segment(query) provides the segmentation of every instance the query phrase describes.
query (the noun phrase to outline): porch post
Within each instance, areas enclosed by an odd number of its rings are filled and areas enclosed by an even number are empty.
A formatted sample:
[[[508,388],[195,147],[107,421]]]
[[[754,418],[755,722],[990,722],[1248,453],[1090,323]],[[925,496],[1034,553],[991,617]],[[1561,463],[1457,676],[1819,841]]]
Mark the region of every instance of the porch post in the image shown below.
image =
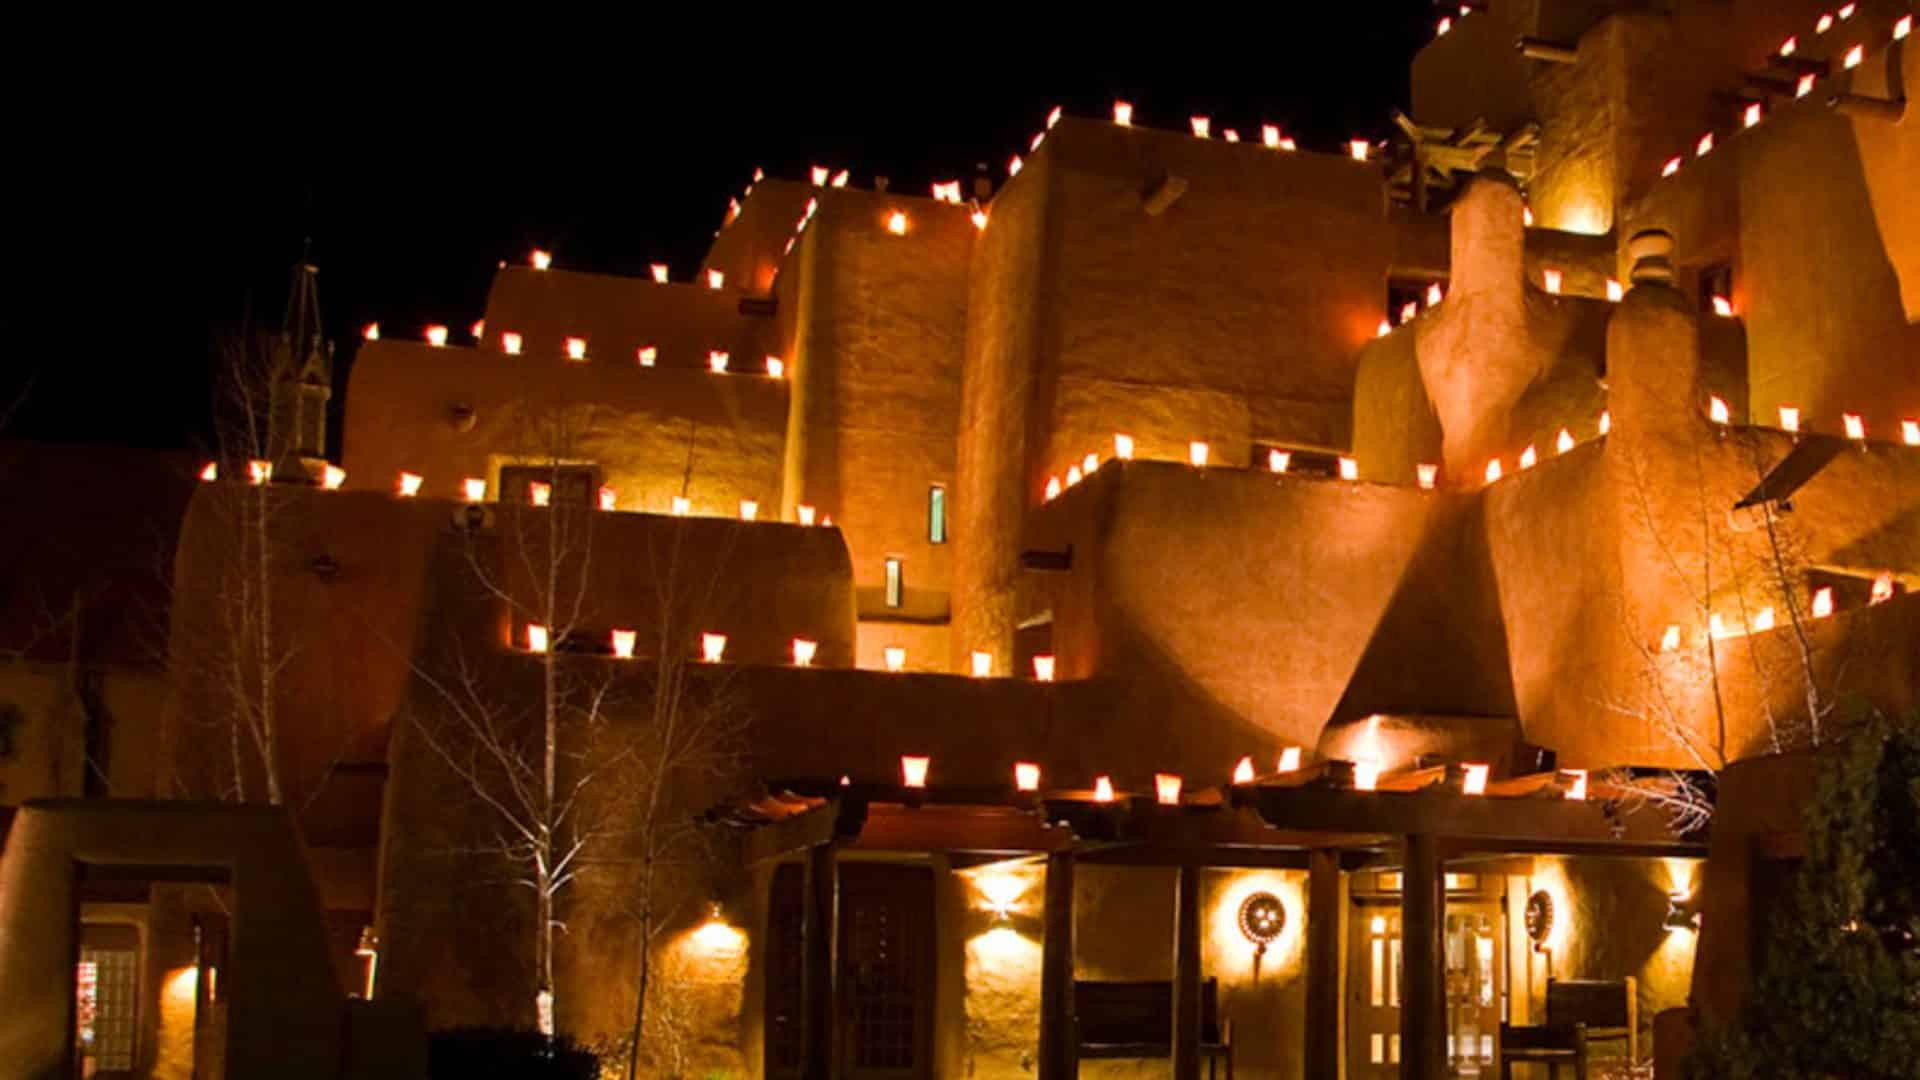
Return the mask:
[[[1308,905],[1306,915],[1306,988],[1304,1077],[1308,1080],[1340,1080],[1340,1051],[1345,1033],[1341,1015],[1340,958],[1341,939],[1340,852],[1336,849],[1312,849],[1309,855]]]
[[[1174,1010],[1172,1044],[1173,1080],[1200,1080],[1201,975],[1199,889],[1200,867],[1191,863],[1178,867],[1174,958],[1175,976],[1173,994]]]
[[[1412,1080],[1442,1080],[1446,1075],[1443,929],[1444,925],[1444,879],[1437,838],[1429,834],[1408,835],[1405,845],[1402,927],[1404,968],[1401,1019],[1403,1076]]]
[[[1074,916],[1073,912],[1075,855],[1069,850],[1050,854],[1046,870],[1042,955],[1038,1080],[1072,1080],[1078,1074],[1077,1031],[1074,992]]]
[[[803,981],[803,1077],[807,1080],[831,1080],[837,1072],[838,924],[838,890],[835,848],[831,842],[809,848],[806,879]]]

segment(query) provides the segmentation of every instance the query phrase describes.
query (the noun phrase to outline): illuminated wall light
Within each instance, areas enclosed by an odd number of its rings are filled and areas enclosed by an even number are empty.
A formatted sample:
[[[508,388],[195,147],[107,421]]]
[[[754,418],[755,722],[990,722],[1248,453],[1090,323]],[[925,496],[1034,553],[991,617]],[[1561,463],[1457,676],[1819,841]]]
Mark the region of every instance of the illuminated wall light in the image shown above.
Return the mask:
[[[1033,792],[1038,790],[1041,776],[1041,769],[1036,763],[1026,762],[1017,762],[1014,767],[1016,790],[1024,792]]]
[[[1523,470],[1532,468],[1537,462],[1537,453],[1533,445],[1529,445],[1523,449],[1519,459],[1519,468]]]
[[[717,633],[707,632],[702,634],[701,640],[703,661],[710,663],[719,663],[723,658],[728,639],[726,635]]]
[[[417,495],[423,483],[423,479],[421,475],[409,472],[401,472],[398,477],[397,488],[398,495],[402,497],[413,497]]]
[[[1401,325],[1405,325],[1415,320],[1420,312],[1418,301],[1410,301],[1402,306],[1399,317]]]
[[[620,629],[615,629],[610,632],[610,644],[615,657],[621,659],[629,659],[633,658],[636,641],[636,632],[632,630]]]
[[[333,464],[324,465],[322,480],[322,487],[326,490],[339,490],[342,486],[346,477],[345,469]]]
[[[199,473],[199,479],[203,482],[212,482],[217,481],[219,473],[218,462],[207,462],[202,468]]]
[[[1052,682],[1055,678],[1055,657],[1051,655],[1036,655],[1032,661],[1033,670],[1035,679],[1042,682]]]
[[[1268,455],[1268,464],[1270,472],[1277,474],[1287,473],[1290,467],[1291,452],[1271,448]]]
[[[1861,415],[1856,413],[1844,413],[1843,420],[1846,436],[1849,440],[1860,441],[1865,439],[1866,433],[1864,421]]]
[[[1338,467],[1340,479],[1348,481],[1357,481],[1358,477],[1357,461],[1353,458],[1343,456],[1338,459]]]
[[[893,211],[888,216],[886,226],[888,231],[895,235],[905,235],[908,230],[908,219],[906,213],[899,211]]]
[[[1203,467],[1207,465],[1210,453],[1210,447],[1206,442],[1194,441],[1189,444],[1189,462],[1195,467]]]
[[[1606,297],[1608,301],[1617,303],[1624,299],[1624,287],[1621,282],[1615,279],[1609,278],[1606,282]]]
[[[1429,307],[1439,306],[1444,297],[1444,292],[1442,287],[1438,282],[1429,284],[1426,294],[1426,302]]]
[[[709,269],[706,273],[708,287],[712,290],[721,290],[724,286],[725,276],[723,271],[716,269]]]
[[[1010,157],[1007,168],[1007,171],[1010,178],[1018,175],[1024,165],[1022,159],[1019,154],[1015,154]]]
[[[380,325],[376,322],[366,324],[362,331],[363,339],[367,341],[376,341],[380,339]]]
[[[1895,24],[1892,37],[1894,41],[1903,40],[1912,34],[1914,16],[1910,14],[1903,17]]]
[[[1371,147],[1366,140],[1351,140],[1348,145],[1349,153],[1353,160],[1365,163],[1369,158]]]
[[[1822,587],[1814,593],[1811,605],[1811,613],[1813,618],[1820,619],[1831,616],[1834,611],[1834,593],[1832,587]]]
[[[1611,421],[1610,410],[1603,409],[1598,420],[1598,433],[1603,436],[1609,434],[1611,426]]]
[[[1190,117],[1191,130],[1194,136],[1202,139],[1210,138],[1211,132],[1210,117],[1197,115]]]
[[[791,641],[791,649],[793,664],[798,667],[806,667],[810,666],[817,652],[817,643],[811,640],[797,637]]]
[[[970,656],[970,667],[971,675],[976,678],[986,678],[992,675],[992,654],[984,651],[973,651]]]
[[[1564,455],[1575,447],[1575,440],[1569,429],[1563,427],[1556,437],[1556,452]]]
[[[1059,477],[1049,477],[1044,490],[1043,500],[1049,502],[1058,497],[1062,489]]]
[[[1872,585],[1869,600],[1869,606],[1877,605],[1893,598],[1895,589],[1895,582],[1892,572],[1884,572],[1876,577]]]
[[[1712,423],[1722,426],[1728,425],[1731,419],[1730,408],[1724,400],[1717,395],[1711,395],[1709,403],[1709,417]]]
[[[1902,440],[1905,445],[1912,446],[1920,446],[1920,420],[1910,418],[1901,420]]]
[[[1112,783],[1109,777],[1104,774],[1096,778],[1094,788],[1094,801],[1102,803],[1111,803],[1116,799]]]
[[[1464,773],[1462,789],[1463,794],[1470,796],[1481,796],[1485,794],[1490,772],[1489,764],[1470,763],[1463,765]]]
[[[1670,177],[1678,173],[1682,167],[1683,159],[1679,156],[1674,156],[1667,161],[1663,166],[1661,174],[1664,177]]]
[[[653,282],[665,284],[669,282],[669,266],[664,263],[654,263],[649,265]]]
[[[1389,321],[1383,319],[1378,325],[1376,329],[1376,336],[1380,338],[1385,338],[1391,334],[1393,327]]]
[[[1791,57],[1798,51],[1798,44],[1797,37],[1790,37],[1781,44],[1779,51],[1779,55],[1783,57]]]
[[[977,209],[970,216],[973,224],[977,230],[983,230],[987,225],[989,219],[986,211]]]
[[[1128,127],[1132,125],[1134,108],[1131,103],[1124,101],[1115,101],[1112,109],[1113,121],[1117,126]]]
[[[1267,148],[1280,148],[1282,138],[1280,130],[1276,125],[1266,124],[1262,126],[1262,142]]]
[[[814,525],[816,512],[813,506],[799,503],[796,507],[796,514],[799,525],[810,526]]]
[[[1558,295],[1562,292],[1563,272],[1557,269],[1545,269],[1543,273],[1543,285],[1546,292],[1554,295]]]
[[[930,758],[925,756],[903,755],[900,760],[901,772],[903,784],[906,788],[922,789],[926,788],[928,772],[930,767]]]
[[[883,661],[886,669],[890,672],[899,672],[905,669],[906,655],[905,647],[890,646],[883,649]]]
[[[639,347],[636,352],[638,363],[644,367],[652,367],[656,365],[657,359],[657,349],[654,345]]]
[[[725,373],[728,369],[730,356],[728,352],[720,350],[710,350],[708,354],[708,364],[709,370],[715,373]]]
[[[1560,771],[1566,782],[1565,798],[1570,801],[1585,801],[1588,796],[1588,771],[1583,769],[1566,769]]]
[[[1276,771],[1282,774],[1298,771],[1300,767],[1302,754],[1301,748],[1296,746],[1285,747],[1278,760]]]
[[[479,503],[485,501],[487,489],[487,482],[483,478],[470,478],[463,479],[462,489],[465,500],[470,503]]]
[[[688,496],[676,495],[671,498],[671,516],[685,517],[691,515],[691,502]]]
[[[1813,73],[1806,73],[1800,77],[1796,85],[1795,98],[1804,98],[1813,92],[1817,81],[1817,76]]]
[[[522,335],[516,332],[507,331],[501,334],[501,347],[503,352],[508,355],[519,355],[523,352],[524,342]]]
[[[617,510],[617,492],[615,488],[602,485],[597,492],[597,504],[600,511],[610,512]]]
[[[741,499],[739,505],[739,516],[741,520],[751,522],[757,520],[758,502],[750,499]]]
[[[587,340],[579,337],[567,337],[564,343],[565,352],[568,359],[574,361],[585,361],[587,354]]]
[[[1179,805],[1183,783],[1182,778],[1177,774],[1158,773],[1154,776],[1156,800],[1160,805]]]
[[[766,356],[765,361],[765,371],[768,376],[775,379],[783,379],[785,370],[784,360],[775,356]]]
[[[1846,52],[1843,62],[1843,68],[1849,70],[1859,66],[1864,61],[1864,45],[1856,44]]]
[[[1679,649],[1681,642],[1681,628],[1676,624],[1670,624],[1665,628],[1660,641],[1660,651],[1670,653]]]
[[[1781,405],[1778,409],[1779,423],[1782,430],[1791,433],[1798,433],[1800,429],[1800,411],[1797,407],[1789,405]]]
[[[1418,483],[1421,488],[1431,490],[1437,486],[1438,465],[1433,463],[1421,463],[1416,466]]]
[[[1116,433],[1113,438],[1116,458],[1124,461],[1133,459],[1135,450],[1134,439],[1129,435],[1121,433]]]
[[[1252,783],[1255,778],[1255,770],[1251,756],[1243,756],[1236,764],[1231,775],[1231,782],[1235,785],[1243,785]]]
[[[1747,104],[1743,112],[1742,127],[1751,128],[1756,126],[1764,119],[1764,106],[1758,102]]]
[[[1696,157],[1704,157],[1713,150],[1715,143],[1715,136],[1710,132],[1702,136],[1696,144]]]
[[[1098,470],[1100,463],[1096,453],[1090,452],[1082,459],[1082,469],[1084,474],[1089,476]]]
[[[536,507],[548,507],[551,502],[552,487],[549,483],[535,481],[529,484],[528,492],[530,505]]]
[[[1082,479],[1082,472],[1077,464],[1069,467],[1066,476],[1065,483],[1067,487],[1072,487],[1077,485]]]
[[[829,183],[831,187],[838,189],[847,187],[850,177],[850,172],[846,169],[842,169],[835,173]]]
[[[1056,105],[1048,114],[1045,123],[1045,127],[1050,130],[1058,123],[1063,114],[1063,110],[1061,106]]]
[[[1772,630],[1776,623],[1775,611],[1771,606],[1762,609],[1754,616],[1749,625],[1750,632],[1760,633]]]
[[[530,253],[529,258],[530,264],[534,269],[543,271],[550,269],[552,262],[551,252],[539,249],[533,249]]]
[[[1491,484],[1501,479],[1503,474],[1502,466],[1499,458],[1489,460],[1484,472],[1484,479],[1487,484]]]
[[[429,345],[435,347],[443,347],[447,344],[449,332],[445,325],[434,324],[426,327],[424,336]]]
[[[529,651],[537,653],[547,653],[549,648],[549,632],[547,627],[541,624],[530,623],[525,626],[525,637],[526,647]]]
[[[1377,760],[1363,759],[1354,761],[1354,789],[1362,791],[1375,791],[1382,771],[1382,766]]]

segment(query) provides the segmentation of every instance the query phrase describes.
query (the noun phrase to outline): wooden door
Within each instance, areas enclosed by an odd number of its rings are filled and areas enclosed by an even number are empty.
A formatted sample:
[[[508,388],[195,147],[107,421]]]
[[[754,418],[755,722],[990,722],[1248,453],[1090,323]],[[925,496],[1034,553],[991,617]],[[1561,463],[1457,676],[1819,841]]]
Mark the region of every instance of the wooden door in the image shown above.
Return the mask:
[[[1442,947],[1445,973],[1448,1075],[1458,1077],[1497,1076],[1498,1031],[1505,992],[1503,923],[1497,896],[1479,891],[1485,881],[1477,875],[1449,874]],[[1389,882],[1395,891],[1354,896],[1350,920],[1347,989],[1348,1038],[1347,1075],[1351,1080],[1386,1080],[1401,1075],[1400,1013],[1403,970],[1403,946],[1398,874],[1385,873],[1372,876]]]
[[[1402,957],[1401,914],[1398,898],[1355,898],[1349,924],[1347,1077],[1351,1080],[1382,1080],[1399,1077],[1401,1055],[1400,1016]]]
[[[848,1080],[919,1080],[931,1076],[933,969],[933,878],[928,868],[844,861],[840,866],[840,1043],[843,1060],[841,1075]]]

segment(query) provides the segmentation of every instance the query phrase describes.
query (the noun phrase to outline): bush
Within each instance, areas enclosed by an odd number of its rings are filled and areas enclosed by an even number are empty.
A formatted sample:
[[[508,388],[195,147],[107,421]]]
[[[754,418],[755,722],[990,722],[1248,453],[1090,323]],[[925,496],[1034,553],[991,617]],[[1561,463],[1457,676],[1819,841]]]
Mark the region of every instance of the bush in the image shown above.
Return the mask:
[[[434,1032],[429,1039],[429,1076],[434,1080],[597,1080],[599,1069],[597,1056],[563,1036],[550,1041],[534,1030],[485,1028],[460,1028]]]

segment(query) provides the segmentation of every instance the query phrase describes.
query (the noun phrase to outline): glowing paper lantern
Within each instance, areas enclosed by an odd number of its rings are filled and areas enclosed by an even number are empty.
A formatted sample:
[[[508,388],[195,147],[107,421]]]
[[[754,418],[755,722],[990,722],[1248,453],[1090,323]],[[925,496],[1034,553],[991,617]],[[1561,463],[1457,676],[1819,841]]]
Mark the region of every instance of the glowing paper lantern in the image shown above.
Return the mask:
[[[1713,133],[1709,132],[1701,137],[1696,144],[1696,157],[1702,157],[1711,152],[1715,144]]]
[[[1676,156],[1669,159],[1663,166],[1661,175],[1664,177],[1670,177],[1676,174],[1681,169],[1683,162],[1681,157]]]
[[[1089,452],[1082,460],[1082,470],[1085,475],[1090,475],[1099,469],[1099,460],[1096,453]]]
[[[1808,73],[1801,76],[1796,85],[1795,98],[1803,98],[1809,95],[1815,87],[1818,77],[1813,73]]]
[[[830,170],[825,167],[817,166],[811,166],[810,173],[811,182],[815,186],[825,186],[828,182]]]
[[[1603,410],[1599,416],[1598,425],[1598,431],[1600,435],[1605,436],[1610,432],[1611,423],[1610,410]]]
[[[1719,613],[1712,613],[1709,617],[1709,633],[1712,638],[1719,639],[1729,636],[1727,632],[1723,618]]]
[[[1075,486],[1082,480],[1082,474],[1078,465],[1071,465],[1068,470],[1065,483],[1067,487]]]
[[[1874,579],[1869,600],[1869,606],[1880,604],[1894,597],[1895,586],[1894,578],[1891,572],[1884,572]]]
[[[597,506],[602,511],[611,512],[617,510],[617,490],[610,486],[601,486],[597,492]]]
[[[1463,766],[1464,772],[1462,790],[1465,795],[1480,796],[1485,794],[1491,767],[1486,764],[1470,763]]]
[[[906,651],[904,647],[890,646],[883,649],[883,660],[886,670],[890,672],[899,672],[903,670],[906,662]]]
[[[889,214],[886,227],[889,232],[895,235],[905,235],[908,227],[907,215],[903,212],[895,211]]]
[[[1800,411],[1797,407],[1789,405],[1781,405],[1778,410],[1779,422],[1782,430],[1791,433],[1798,433],[1800,429]]]
[[[1255,778],[1254,766],[1250,756],[1243,756],[1236,764],[1232,774],[1232,784],[1241,785],[1252,783]]]
[[[818,643],[811,640],[795,637],[791,644],[793,662],[795,666],[802,667],[810,666],[816,654]]]
[[[1764,116],[1764,106],[1758,102],[1747,104],[1743,112],[1743,127],[1750,128],[1757,126],[1762,120]]]
[[[551,502],[551,484],[536,481],[530,483],[528,488],[530,505],[537,507],[548,507]]]
[[[1426,294],[1426,302],[1429,307],[1437,306],[1442,302],[1444,295],[1442,287],[1438,282],[1429,285]]]
[[[703,659],[709,663],[718,663],[722,660],[727,643],[727,636],[723,634],[708,632],[702,634],[701,642]]]
[[[1223,130],[1222,136],[1225,142],[1238,144],[1241,140],[1238,130],[1229,128]]]
[[[536,653],[546,653],[549,648],[549,634],[546,626],[540,624],[528,623],[525,628],[526,649]]]
[[[1444,36],[1452,30],[1453,26],[1453,19],[1450,17],[1442,17],[1439,21],[1436,30],[1436,36]]]
[[[796,508],[796,514],[798,523],[804,526],[812,526],[815,521],[815,507],[805,504],[799,504]]]
[[[202,468],[199,473],[199,479],[203,482],[212,482],[217,481],[219,472],[217,462],[207,462]]]
[[[1055,675],[1055,658],[1051,655],[1036,655],[1032,660],[1035,679],[1044,682],[1053,682]]]
[[[1155,783],[1156,801],[1162,805],[1179,805],[1183,779],[1176,774],[1156,773],[1154,779]]]
[[[1343,457],[1338,458],[1338,467],[1340,478],[1347,481],[1358,481],[1357,461],[1350,457]]]
[[[1726,402],[1717,395],[1711,395],[1709,403],[1709,417],[1714,424],[1724,426],[1730,423],[1730,409]]]
[[[834,188],[845,188],[849,181],[850,176],[849,171],[844,168],[835,173],[830,182],[830,186]]]
[[[926,787],[927,777],[930,765],[930,758],[925,756],[904,755],[900,760],[903,785],[908,788],[922,789]]]
[[[565,352],[568,359],[574,361],[585,361],[587,354],[587,344],[586,339],[578,337],[567,337],[564,343]]]
[[[1403,305],[1400,314],[1400,323],[1404,325],[1413,321],[1417,318],[1419,311],[1419,305],[1417,301],[1412,301]]]
[[[1014,765],[1014,772],[1017,791],[1031,792],[1038,791],[1041,773],[1038,765],[1030,762],[1019,762]]]
[[[721,290],[724,286],[725,276],[723,271],[715,269],[711,269],[706,272],[708,287],[713,290]]]
[[[1379,324],[1376,330],[1376,336],[1382,338],[1388,336],[1392,331],[1392,326],[1390,322],[1383,319]]]
[[[1850,440],[1859,441],[1864,440],[1866,432],[1863,419],[1858,413],[1844,413],[1843,420],[1846,436]]]
[[[1859,66],[1864,58],[1864,46],[1856,44],[1846,52],[1843,62],[1843,68],[1849,70]]]
[[[522,335],[515,332],[508,331],[501,334],[501,345],[503,352],[509,355],[518,355],[522,353],[524,344]]]
[[[741,520],[750,522],[756,520],[758,507],[757,501],[749,499],[742,499],[739,504],[739,515]]]
[[[470,503],[478,503],[485,500],[487,488],[487,482],[483,478],[470,478],[463,479],[462,489],[466,501]]]
[[[971,215],[971,220],[977,230],[984,230],[988,222],[988,215],[985,210],[974,210]]]
[[[1115,457],[1121,460],[1132,460],[1134,456],[1135,445],[1132,437],[1126,434],[1116,433],[1114,437]]]
[[[784,362],[781,358],[774,356],[766,356],[765,361],[765,368],[768,376],[775,379],[780,379],[784,377]]]
[[[1008,174],[1010,178],[1018,175],[1024,165],[1020,155],[1016,154],[1010,157],[1007,169]]]
[[[654,345],[639,347],[636,352],[638,363],[644,367],[651,367],[656,365],[657,359],[657,349]]]
[[[434,347],[443,347],[447,344],[449,330],[446,326],[435,324],[426,327],[424,336],[428,344]]]
[[[1290,746],[1283,749],[1277,763],[1277,772],[1284,774],[1296,771],[1300,768],[1301,760],[1301,748],[1296,746]]]
[[[413,497],[417,495],[423,483],[423,477],[418,474],[407,472],[403,472],[399,475],[397,487],[398,494],[402,497]]]
[[[1364,791],[1376,790],[1379,777],[1382,771],[1382,767],[1378,761],[1369,759],[1363,759],[1354,761],[1354,789]]]
[[[1543,273],[1543,283],[1545,291],[1550,294],[1558,295],[1562,292],[1563,272],[1557,269],[1545,269]]]
[[[671,504],[671,516],[689,516],[691,512],[691,506],[690,497],[677,495],[672,497]]]
[[[1523,449],[1519,459],[1519,468],[1523,470],[1532,468],[1537,462],[1537,454],[1534,446],[1529,445]]]
[[[376,341],[380,339],[380,325],[376,322],[367,324],[363,329],[363,339],[367,341]]]
[[[1760,610],[1750,622],[1750,631],[1757,633],[1772,630],[1776,622],[1775,613],[1773,607],[1767,607]]]
[[[1556,438],[1556,446],[1557,452],[1563,454],[1574,448],[1575,441],[1569,429],[1562,427]]]
[[[1058,477],[1049,477],[1045,489],[1043,497],[1044,501],[1051,501],[1058,497],[1062,489],[1060,481]]]
[[[1711,298],[1712,307],[1717,316],[1725,318],[1733,317],[1735,313],[1731,300],[1726,297],[1716,295]]]
[[[1484,478],[1486,483],[1491,484],[1501,479],[1503,472],[1500,460],[1496,458],[1489,461],[1485,469]]]
[[[1431,463],[1421,463],[1416,466],[1418,483],[1421,488],[1430,490],[1435,488],[1437,483],[1438,465]]]
[[[1677,625],[1671,624],[1664,629],[1660,644],[1660,651],[1665,652],[1672,652],[1677,650],[1681,643],[1681,628]]]
[[[1908,418],[1901,421],[1903,444],[1910,446],[1920,446],[1920,420]]]
[[[1290,466],[1291,452],[1271,448],[1268,455],[1268,464],[1270,472],[1280,474],[1288,472]]]
[[[669,283],[669,266],[664,263],[654,263],[649,265],[653,281],[657,283]]]
[[[1209,446],[1206,442],[1194,441],[1189,444],[1189,462],[1196,467],[1203,467],[1207,465],[1210,452]]]
[[[1196,115],[1190,118],[1190,123],[1193,134],[1199,138],[1210,138],[1210,117]]]
[[[1812,601],[1811,608],[1812,617],[1816,619],[1826,618],[1832,615],[1834,611],[1834,596],[1832,587],[1823,587],[1815,591]]]
[[[978,678],[990,677],[992,673],[992,657],[989,652],[981,651],[973,651],[970,656],[970,668],[972,676]]]
[[[708,354],[708,365],[711,372],[718,373],[725,373],[728,368],[730,357],[729,352],[718,350],[710,350]]]
[[[1909,14],[1896,21],[1892,36],[1894,41],[1904,40],[1911,34],[1914,20],[1914,16]]]
[[[530,263],[534,269],[543,271],[549,269],[552,263],[552,255],[545,250],[535,249],[530,252]]]
[[[1262,126],[1262,140],[1264,145],[1269,148],[1279,148],[1282,136],[1280,130],[1276,125],[1267,124]]]
[[[1113,120],[1116,125],[1124,127],[1131,126],[1133,118],[1133,105],[1125,101],[1115,101],[1113,108]]]
[[[1789,57],[1793,55],[1797,52],[1798,46],[1797,37],[1789,37],[1781,45],[1779,51],[1779,55],[1783,57]]]
[[[1104,774],[1096,778],[1094,789],[1094,801],[1104,803],[1114,802],[1115,797],[1114,790],[1110,778]]]
[[[1816,33],[1823,34],[1830,30],[1834,24],[1835,20],[1833,15],[1829,13],[1823,13],[1819,18],[1816,24]]]
[[[1347,146],[1352,159],[1358,162],[1367,162],[1370,152],[1370,144],[1364,140],[1351,140]]]
[[[1606,282],[1606,299],[1611,302],[1620,302],[1624,297],[1624,286],[1617,280],[1609,278]]]
[[[614,629],[610,634],[612,651],[617,658],[626,659],[632,658],[636,642],[636,632],[632,630]]]
[[[326,490],[339,490],[343,484],[346,476],[345,470],[337,465],[328,464],[324,466],[322,478],[322,487]]]
[[[1045,126],[1048,129],[1053,128],[1062,117],[1062,106],[1055,106],[1049,113],[1046,119]]]
[[[1585,801],[1588,796],[1588,771],[1583,769],[1560,770],[1567,779],[1565,798],[1571,801]]]

